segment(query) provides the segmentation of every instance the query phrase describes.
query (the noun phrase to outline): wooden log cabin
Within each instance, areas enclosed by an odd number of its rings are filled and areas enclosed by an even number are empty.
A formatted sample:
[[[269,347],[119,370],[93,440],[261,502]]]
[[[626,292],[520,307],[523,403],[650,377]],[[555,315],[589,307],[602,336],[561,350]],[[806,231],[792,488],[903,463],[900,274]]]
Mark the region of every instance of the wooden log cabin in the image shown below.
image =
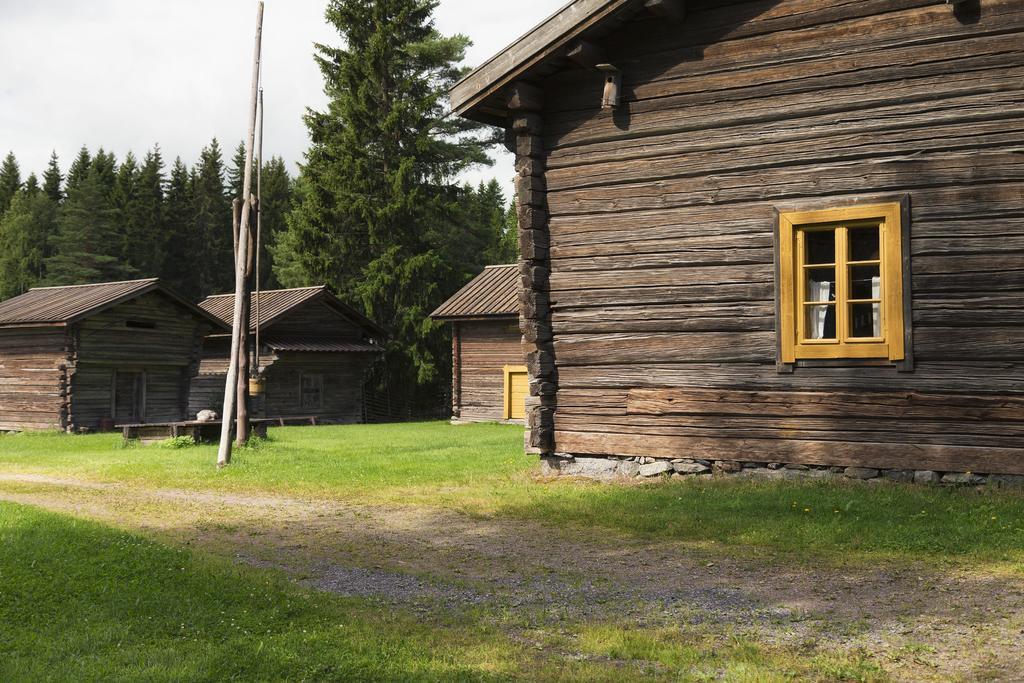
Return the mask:
[[[253,416],[258,417],[312,417],[322,423],[354,423],[364,421],[364,376],[383,351],[381,344],[387,335],[384,329],[335,297],[324,285],[302,288],[264,291],[252,294],[252,322],[250,326],[251,367],[256,367],[255,336],[259,324],[259,361],[264,382],[263,395],[253,401]],[[219,414],[223,406],[224,387],[230,348],[230,335],[216,333],[207,339],[199,372],[192,382],[189,411],[193,418],[200,410],[209,409]],[[207,297],[199,306],[229,326],[233,316],[234,294]]]
[[[452,418],[454,422],[508,421],[522,422],[525,415],[525,399],[528,393],[527,376],[518,322],[519,271],[517,264],[489,266],[431,314],[434,319],[450,322],[452,327]]]
[[[575,0],[455,85],[450,95],[457,114],[504,128],[516,159],[522,288],[521,314],[531,393],[528,415],[530,449],[548,456],[625,456],[1013,474],[1024,468],[1024,0],[747,0]]]
[[[203,339],[213,330],[224,331],[224,323],[153,279],[130,281],[74,286],[36,288],[0,303],[0,430],[14,431],[44,429],[83,431],[114,428],[115,423],[172,421],[186,418],[190,378],[198,371]]]

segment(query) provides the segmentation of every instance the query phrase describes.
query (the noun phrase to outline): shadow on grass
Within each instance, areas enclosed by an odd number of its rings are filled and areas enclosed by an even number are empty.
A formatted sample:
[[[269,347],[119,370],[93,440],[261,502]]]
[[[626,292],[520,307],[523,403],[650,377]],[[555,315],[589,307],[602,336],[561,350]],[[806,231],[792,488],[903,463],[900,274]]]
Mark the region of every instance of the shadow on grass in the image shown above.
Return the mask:
[[[491,680],[515,670],[515,663],[504,643],[488,634],[443,624],[426,625],[360,600],[335,598],[296,589],[270,573],[244,570],[93,523],[0,502],[0,654],[0,680],[429,680],[450,679]]]

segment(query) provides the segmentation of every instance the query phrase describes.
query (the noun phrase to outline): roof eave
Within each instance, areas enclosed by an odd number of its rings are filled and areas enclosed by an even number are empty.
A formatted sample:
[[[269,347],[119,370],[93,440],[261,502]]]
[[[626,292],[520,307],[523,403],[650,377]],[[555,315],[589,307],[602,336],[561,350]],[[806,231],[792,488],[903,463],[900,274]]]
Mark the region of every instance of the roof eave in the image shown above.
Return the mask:
[[[500,103],[486,102],[519,80],[528,77],[530,71],[552,57],[559,56],[575,40],[609,16],[624,7],[637,5],[639,0],[573,0],[561,9],[456,83],[449,92],[453,112],[463,117],[503,127],[509,124],[504,97],[500,97]]]

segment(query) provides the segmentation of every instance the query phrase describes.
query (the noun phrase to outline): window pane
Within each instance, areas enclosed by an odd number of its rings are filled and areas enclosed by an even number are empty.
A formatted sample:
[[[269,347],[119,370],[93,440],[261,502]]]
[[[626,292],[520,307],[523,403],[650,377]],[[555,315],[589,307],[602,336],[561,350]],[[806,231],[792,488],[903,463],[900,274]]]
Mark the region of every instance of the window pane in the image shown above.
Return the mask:
[[[836,318],[834,305],[813,305],[805,307],[806,314],[805,333],[807,339],[836,339]]]
[[[862,261],[879,260],[879,228],[875,227],[869,228],[849,229],[849,261]]]
[[[831,230],[823,231],[808,231],[804,232],[806,249],[805,263],[810,264],[826,264],[835,262],[835,232]]]
[[[861,304],[851,304],[851,337],[860,338],[881,337],[881,319],[880,304],[863,303]]]
[[[873,265],[871,266],[852,266],[850,269],[850,298],[855,299],[879,299],[881,294],[880,287],[881,283],[879,265]]]
[[[813,268],[807,269],[806,296],[806,302],[822,302],[835,301],[836,297],[835,274],[835,268]]]

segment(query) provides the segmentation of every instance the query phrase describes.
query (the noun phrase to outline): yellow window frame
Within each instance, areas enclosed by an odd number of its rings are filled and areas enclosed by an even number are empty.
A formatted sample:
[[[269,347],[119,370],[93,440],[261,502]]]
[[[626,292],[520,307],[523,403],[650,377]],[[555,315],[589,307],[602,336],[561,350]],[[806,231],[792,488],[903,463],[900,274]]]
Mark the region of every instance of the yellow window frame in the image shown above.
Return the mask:
[[[782,362],[791,363],[804,359],[886,359],[899,362],[905,357],[902,222],[901,203],[880,204],[832,208],[820,210],[779,212],[779,242],[780,349]],[[849,286],[848,229],[868,225],[879,225],[879,252],[881,336],[873,338],[855,338],[850,336],[849,308],[851,301]],[[835,340],[806,339],[803,331],[807,320],[803,310],[808,303],[805,294],[805,260],[804,236],[814,230],[835,230],[836,263],[821,265],[835,268],[836,290],[835,306],[837,327]]]
[[[524,365],[503,365],[504,389],[504,398],[503,419],[512,419],[512,389],[511,374],[528,374],[528,367]]]

